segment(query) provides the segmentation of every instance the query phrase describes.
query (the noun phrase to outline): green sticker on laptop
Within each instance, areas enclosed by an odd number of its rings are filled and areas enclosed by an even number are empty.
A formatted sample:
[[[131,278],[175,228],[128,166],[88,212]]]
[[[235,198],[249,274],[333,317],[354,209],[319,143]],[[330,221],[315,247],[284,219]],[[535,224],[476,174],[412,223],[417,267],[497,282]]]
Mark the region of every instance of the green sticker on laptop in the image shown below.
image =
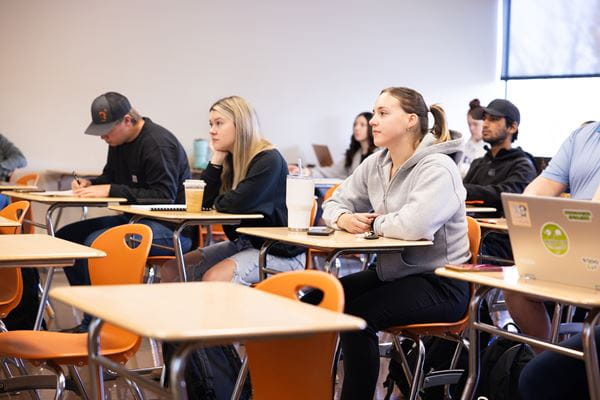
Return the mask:
[[[561,226],[555,223],[550,222],[543,225],[541,229],[541,239],[544,246],[549,252],[557,256],[561,256],[567,253],[569,248],[569,243],[567,234]]]
[[[562,212],[569,221],[584,222],[591,222],[592,220],[592,214],[590,211],[584,210],[568,210],[566,209]]]

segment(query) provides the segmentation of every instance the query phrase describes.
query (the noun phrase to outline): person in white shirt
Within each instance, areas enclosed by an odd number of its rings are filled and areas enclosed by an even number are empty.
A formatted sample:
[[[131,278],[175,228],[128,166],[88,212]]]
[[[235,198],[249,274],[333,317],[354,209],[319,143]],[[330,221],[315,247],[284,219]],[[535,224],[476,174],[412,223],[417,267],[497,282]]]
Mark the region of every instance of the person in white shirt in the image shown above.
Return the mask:
[[[465,143],[465,146],[463,156],[459,164],[459,169],[462,177],[465,177],[473,160],[484,156],[486,152],[484,148],[484,143],[482,134],[483,126],[483,121],[475,119],[473,115],[476,110],[481,109],[481,107],[479,99],[474,99],[469,102],[469,110],[467,113],[467,120],[471,136]]]

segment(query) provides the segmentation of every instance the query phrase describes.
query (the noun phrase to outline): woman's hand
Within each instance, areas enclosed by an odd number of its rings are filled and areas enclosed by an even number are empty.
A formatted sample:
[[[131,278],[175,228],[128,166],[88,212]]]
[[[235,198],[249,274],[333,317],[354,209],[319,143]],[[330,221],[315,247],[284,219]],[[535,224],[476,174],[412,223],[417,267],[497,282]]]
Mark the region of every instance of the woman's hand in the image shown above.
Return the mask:
[[[336,222],[338,227],[350,233],[356,234],[368,232],[372,229],[372,225],[374,220],[380,214],[374,213],[347,213],[341,215]]]
[[[214,149],[211,159],[211,164],[216,165],[223,165],[224,162],[226,158],[229,153],[227,152],[219,151],[215,151]]]

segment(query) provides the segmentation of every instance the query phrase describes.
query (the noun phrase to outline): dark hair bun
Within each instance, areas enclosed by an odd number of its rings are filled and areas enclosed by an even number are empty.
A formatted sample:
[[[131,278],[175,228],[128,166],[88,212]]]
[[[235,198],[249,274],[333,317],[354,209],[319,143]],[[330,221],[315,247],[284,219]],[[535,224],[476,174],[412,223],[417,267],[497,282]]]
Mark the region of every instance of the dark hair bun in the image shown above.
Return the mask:
[[[469,102],[469,109],[470,111],[481,107],[479,99],[475,98]]]

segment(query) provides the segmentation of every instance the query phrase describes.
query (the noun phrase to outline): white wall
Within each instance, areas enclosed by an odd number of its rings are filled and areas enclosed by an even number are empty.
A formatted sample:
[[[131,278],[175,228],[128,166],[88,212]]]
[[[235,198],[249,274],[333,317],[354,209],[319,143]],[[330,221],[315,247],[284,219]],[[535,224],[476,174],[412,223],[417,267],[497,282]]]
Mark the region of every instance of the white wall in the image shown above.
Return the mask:
[[[215,2],[192,0],[167,1],[153,0],[107,0],[96,2],[73,0],[1,0],[0,5],[0,130],[25,152],[33,169],[59,168],[98,171],[105,162],[106,145],[97,138],[82,134],[89,121],[89,106],[94,97],[109,89],[124,93],[141,112],[176,133],[190,155],[194,137],[207,137],[207,108],[221,96],[236,94],[246,97],[257,110],[265,136],[275,143],[290,161],[301,155],[308,161],[315,160],[309,143],[328,143],[337,158],[348,144],[353,116],[371,108],[380,89],[399,84],[421,90],[427,102],[441,102],[447,109],[451,127],[469,133],[464,119],[469,99],[479,97],[485,102],[504,93],[497,76],[496,60],[498,0],[386,0],[367,2],[348,0],[321,0],[285,1],[270,0]]]

